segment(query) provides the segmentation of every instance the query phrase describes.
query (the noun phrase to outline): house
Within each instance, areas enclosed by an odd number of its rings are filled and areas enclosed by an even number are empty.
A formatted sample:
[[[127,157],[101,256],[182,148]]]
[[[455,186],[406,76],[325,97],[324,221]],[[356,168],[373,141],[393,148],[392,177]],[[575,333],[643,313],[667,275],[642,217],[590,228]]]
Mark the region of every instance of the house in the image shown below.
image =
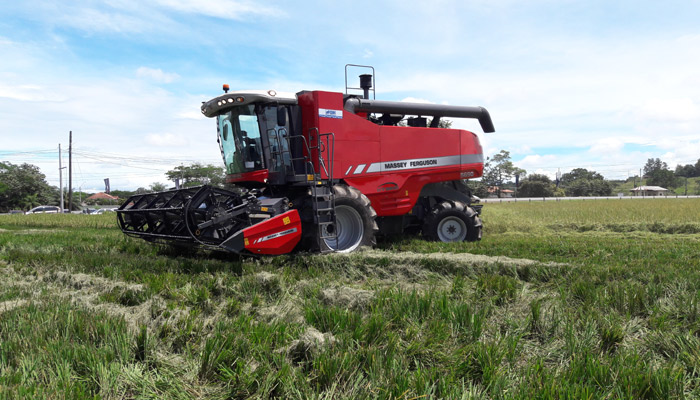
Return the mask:
[[[656,186],[640,186],[629,190],[636,196],[659,196],[667,194],[668,190],[662,187]]]
[[[118,196],[113,196],[106,193],[100,192],[92,195],[87,198],[86,197],[86,201],[93,200],[119,200]]]
[[[489,196],[487,196],[491,198],[495,198],[499,197],[498,194],[498,187],[494,186],[489,186],[488,189]],[[500,197],[503,198],[512,198],[514,194],[514,190],[505,189],[503,189],[499,192],[501,193]]]

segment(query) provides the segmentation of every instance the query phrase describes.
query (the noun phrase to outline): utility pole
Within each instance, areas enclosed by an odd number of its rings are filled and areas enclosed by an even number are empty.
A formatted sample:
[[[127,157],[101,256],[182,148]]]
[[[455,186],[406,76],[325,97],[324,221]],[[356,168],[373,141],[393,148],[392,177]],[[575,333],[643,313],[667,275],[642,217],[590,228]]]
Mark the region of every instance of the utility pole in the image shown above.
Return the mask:
[[[69,181],[68,200],[69,204],[68,205],[69,211],[72,211],[72,131],[70,131],[69,134],[69,164],[68,168],[69,172]]]
[[[62,181],[62,169],[65,169],[65,167],[62,167],[61,144],[60,146],[60,142],[58,146],[59,154],[59,181],[60,199],[60,203],[61,213],[65,212],[64,211],[64,197]]]

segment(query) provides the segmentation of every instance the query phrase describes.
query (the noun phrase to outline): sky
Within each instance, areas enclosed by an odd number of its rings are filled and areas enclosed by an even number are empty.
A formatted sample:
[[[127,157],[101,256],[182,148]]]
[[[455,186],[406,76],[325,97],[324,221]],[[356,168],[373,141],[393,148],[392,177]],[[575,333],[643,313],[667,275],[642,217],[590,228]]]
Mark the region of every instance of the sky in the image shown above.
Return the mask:
[[[66,167],[69,132],[73,132],[73,187],[78,191],[103,191],[103,178],[110,178],[111,189],[131,190],[157,182],[169,184],[164,172],[194,162],[223,165],[216,140],[216,121],[201,116],[199,104],[221,94],[221,84],[228,83],[233,90],[257,89],[296,92],[303,90],[345,91],[345,63],[374,66],[377,99],[415,101],[488,108],[497,132],[484,134],[475,120],[453,119],[453,127],[471,130],[479,135],[486,157],[507,149],[515,165],[532,173],[554,174],[577,168],[593,169],[609,179],[625,179],[638,173],[649,158],[660,158],[673,168],[678,164],[694,164],[700,157],[700,1],[503,0],[363,1],[130,0],[0,1],[0,161],[38,165],[51,185],[59,186],[58,145],[63,149],[62,165]]]

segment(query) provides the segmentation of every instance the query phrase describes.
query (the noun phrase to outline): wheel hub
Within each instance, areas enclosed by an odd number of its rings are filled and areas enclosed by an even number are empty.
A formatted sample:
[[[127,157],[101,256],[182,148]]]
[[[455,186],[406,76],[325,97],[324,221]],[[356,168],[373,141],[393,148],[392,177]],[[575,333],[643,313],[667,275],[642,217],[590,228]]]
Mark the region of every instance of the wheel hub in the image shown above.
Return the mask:
[[[364,227],[362,218],[358,212],[352,207],[345,205],[338,205],[335,210],[336,215],[335,234],[335,238],[324,239],[325,244],[330,248],[339,252],[350,252],[356,249],[362,241],[364,236]],[[333,234],[333,228],[325,230],[324,234]]]
[[[454,216],[448,216],[439,223],[437,230],[438,235],[441,241],[446,242],[451,242],[462,241],[466,238],[467,232],[467,227],[463,220]]]

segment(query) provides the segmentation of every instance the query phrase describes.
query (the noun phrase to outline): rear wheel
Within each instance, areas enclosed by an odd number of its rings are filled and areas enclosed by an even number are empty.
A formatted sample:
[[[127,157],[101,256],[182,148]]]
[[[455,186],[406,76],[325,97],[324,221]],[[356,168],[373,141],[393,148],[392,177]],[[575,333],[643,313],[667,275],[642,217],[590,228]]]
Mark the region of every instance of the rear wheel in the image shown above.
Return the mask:
[[[378,229],[376,223],[376,213],[372,207],[368,198],[357,189],[346,185],[335,185],[333,189],[335,196],[335,206],[336,222],[335,227],[331,226],[324,232],[324,236],[335,234],[336,238],[323,239],[322,244],[326,249],[346,253],[354,251],[363,246],[373,246],[375,242],[375,234]]]
[[[482,226],[481,221],[475,212],[462,202],[444,201],[437,204],[425,220],[423,227],[423,235],[431,240],[446,242],[477,241],[481,239],[482,233]]]

